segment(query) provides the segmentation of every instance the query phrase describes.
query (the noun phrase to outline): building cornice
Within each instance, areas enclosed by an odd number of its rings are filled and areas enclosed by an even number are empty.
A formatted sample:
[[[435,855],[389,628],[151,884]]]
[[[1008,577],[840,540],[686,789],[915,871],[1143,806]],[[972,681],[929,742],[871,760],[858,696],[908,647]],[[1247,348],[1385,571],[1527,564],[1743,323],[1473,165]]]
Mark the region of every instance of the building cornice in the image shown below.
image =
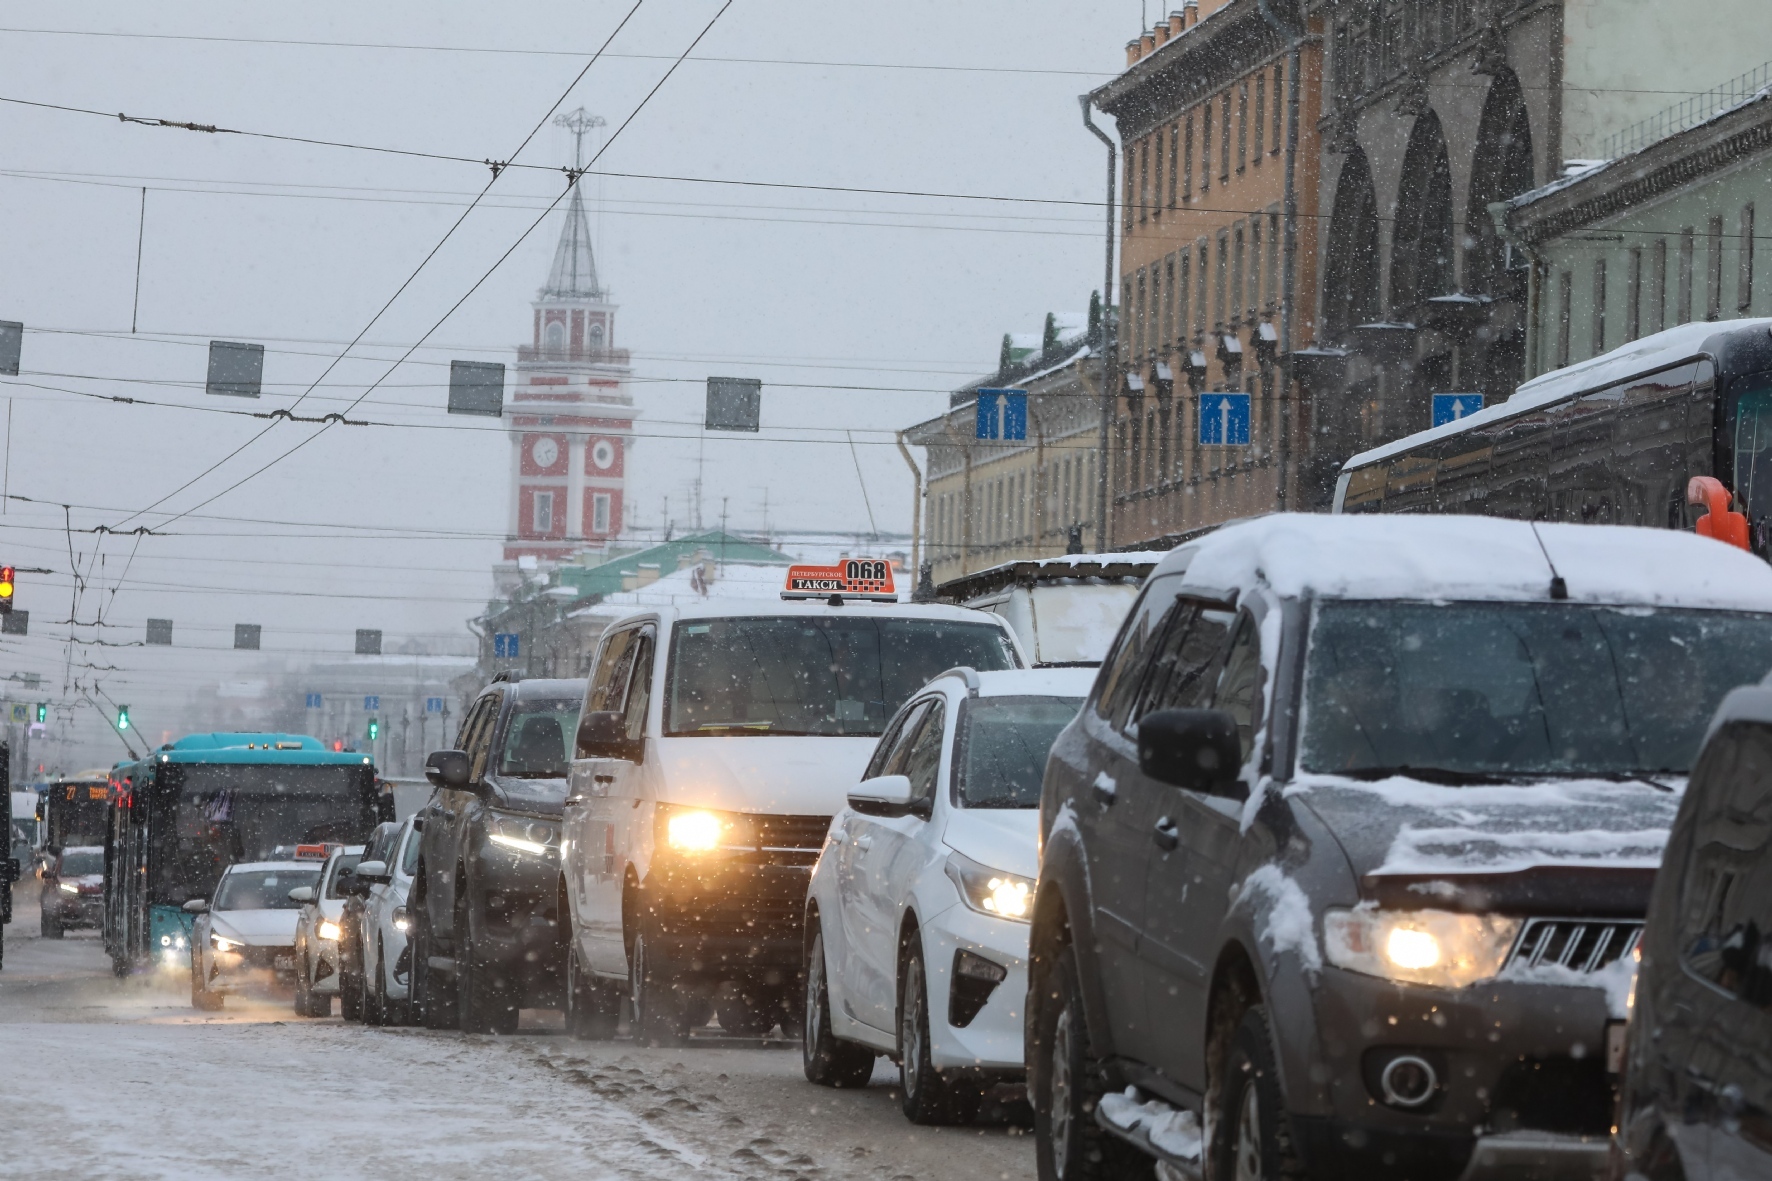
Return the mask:
[[[1119,121],[1121,140],[1129,140],[1143,133],[1149,126],[1223,88],[1225,84],[1249,73],[1252,68],[1286,51],[1286,42],[1261,14],[1257,0],[1232,0],[1147,54],[1112,81],[1090,92],[1093,104]]]

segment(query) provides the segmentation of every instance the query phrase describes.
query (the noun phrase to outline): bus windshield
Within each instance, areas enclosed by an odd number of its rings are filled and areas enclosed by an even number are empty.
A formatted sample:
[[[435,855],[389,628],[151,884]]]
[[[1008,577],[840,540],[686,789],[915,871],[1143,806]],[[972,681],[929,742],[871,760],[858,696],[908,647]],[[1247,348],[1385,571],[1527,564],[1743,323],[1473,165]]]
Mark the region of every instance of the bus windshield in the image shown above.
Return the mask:
[[[44,801],[46,823],[45,844],[52,848],[102,845],[106,839],[109,793],[107,781],[83,781],[51,784]]]
[[[324,842],[360,843],[374,824],[373,800],[368,794],[368,768],[343,765],[189,764],[174,767],[170,785],[176,789],[170,816],[162,815],[153,838],[157,846],[153,863],[159,891],[165,901],[176,904],[194,897],[204,897],[229,864],[292,857],[295,845]]]
[[[1308,771],[1374,778],[1397,774],[1446,783],[1503,781],[1533,776],[1606,778],[1686,774],[1720,698],[1735,685],[1758,682],[1772,664],[1772,616],[1707,610],[1621,608],[1576,604],[1361,602],[1324,602],[1317,607],[1307,654],[1301,764]]]
[[[1772,520],[1772,373],[1763,372],[1738,379],[1732,384],[1730,431],[1734,466],[1732,486],[1753,529],[1753,544],[1762,554],[1771,538],[1766,535]]]
[[[674,630],[664,731],[668,735],[828,735],[877,736],[899,706],[940,671],[964,664],[981,671],[1015,668],[1015,656],[1004,630],[997,625],[922,619],[868,617],[859,610],[852,616],[743,617],[685,622]]]

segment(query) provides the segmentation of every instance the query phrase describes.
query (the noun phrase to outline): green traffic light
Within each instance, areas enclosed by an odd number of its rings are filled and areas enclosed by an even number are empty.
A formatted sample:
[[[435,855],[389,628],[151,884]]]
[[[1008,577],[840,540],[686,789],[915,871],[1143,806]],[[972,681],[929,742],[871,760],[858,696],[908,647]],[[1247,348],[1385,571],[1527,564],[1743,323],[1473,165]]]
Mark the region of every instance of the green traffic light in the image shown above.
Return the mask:
[[[379,735],[379,723],[378,719],[372,718],[368,720],[367,734],[369,741],[375,741]]]
[[[48,708],[47,703],[38,703],[36,707],[36,721],[40,724],[46,723],[48,715]]]
[[[128,705],[118,706],[117,721],[117,729],[120,731],[125,731],[129,729],[131,724]]]

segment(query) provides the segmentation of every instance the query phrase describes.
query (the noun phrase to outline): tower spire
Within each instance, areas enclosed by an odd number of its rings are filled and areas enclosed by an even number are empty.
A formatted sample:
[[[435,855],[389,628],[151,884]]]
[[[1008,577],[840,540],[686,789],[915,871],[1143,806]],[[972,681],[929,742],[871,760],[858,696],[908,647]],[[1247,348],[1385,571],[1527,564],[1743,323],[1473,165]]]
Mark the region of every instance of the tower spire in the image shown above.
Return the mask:
[[[581,107],[554,118],[554,123],[572,133],[575,140],[572,191],[562,232],[546,284],[540,293],[542,299],[562,299],[585,298],[600,300],[605,297],[597,278],[592,240],[577,174],[584,169],[584,139],[587,132],[606,125],[606,121]]]

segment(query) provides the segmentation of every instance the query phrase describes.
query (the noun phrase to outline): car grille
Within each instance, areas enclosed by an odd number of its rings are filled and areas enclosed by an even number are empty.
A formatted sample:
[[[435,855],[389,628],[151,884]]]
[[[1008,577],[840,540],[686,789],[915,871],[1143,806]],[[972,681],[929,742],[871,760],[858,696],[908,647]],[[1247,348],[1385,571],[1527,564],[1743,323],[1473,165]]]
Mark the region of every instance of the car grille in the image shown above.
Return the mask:
[[[824,842],[831,820],[830,816],[778,815],[755,816],[755,829],[762,861],[773,864],[809,866],[815,862]]]
[[[1636,920],[1599,920],[1538,918],[1529,920],[1509,955],[1506,968],[1530,969],[1557,966],[1580,974],[1600,971],[1633,951],[1641,935],[1643,923]]]
[[[764,898],[748,896],[687,904],[667,917],[667,929],[671,934],[683,936],[728,936],[737,935],[763,937],[791,935],[798,931],[804,902],[794,897]]]

